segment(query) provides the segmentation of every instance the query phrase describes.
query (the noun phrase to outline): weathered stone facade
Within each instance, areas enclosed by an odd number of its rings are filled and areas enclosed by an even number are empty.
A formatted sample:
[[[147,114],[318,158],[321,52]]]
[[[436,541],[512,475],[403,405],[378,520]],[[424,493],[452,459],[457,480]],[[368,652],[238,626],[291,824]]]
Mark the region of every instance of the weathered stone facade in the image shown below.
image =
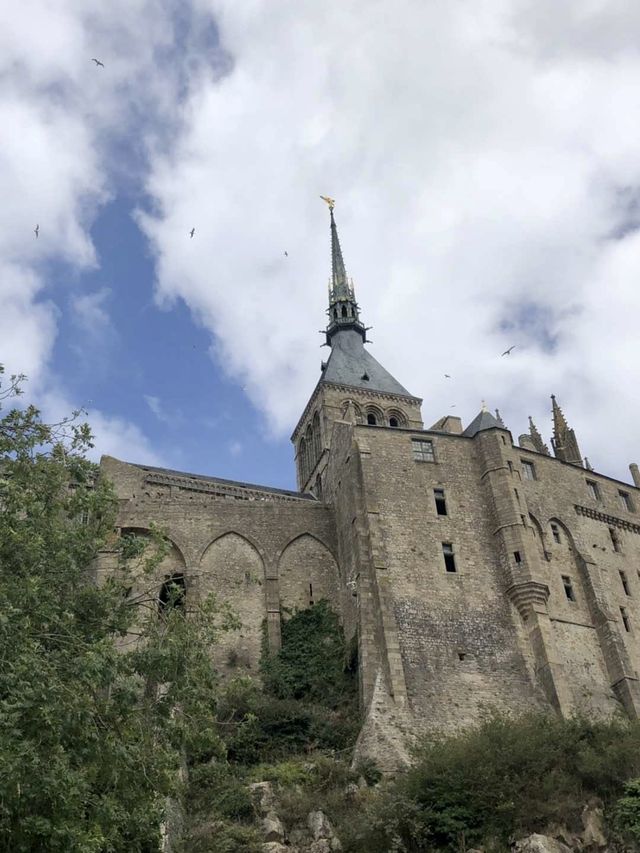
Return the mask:
[[[593,716],[640,714],[640,478],[633,467],[634,485],[619,482],[583,466],[574,434],[553,400],[556,458],[550,455],[535,427],[516,444],[507,428],[485,410],[463,431],[459,418],[443,417],[430,429],[423,429],[419,399],[406,392],[367,352],[352,285],[348,285],[332,214],[333,275],[327,335],[332,354],[293,434],[299,491],[290,492],[153,468],[102,458],[103,471],[114,483],[120,499],[120,528],[141,531],[159,524],[174,545],[153,579],[156,591],[173,574],[184,576],[187,597],[214,591],[239,614],[243,628],[224,637],[215,653],[222,671],[233,666],[257,674],[264,620],[271,648],[279,647],[281,621],[287,613],[326,598],[341,616],[346,634],[358,637],[361,702],[366,716],[358,747],[388,766],[404,758],[406,738],[420,731],[457,728],[475,722],[484,709],[548,709],[566,715],[581,711]],[[100,571],[112,570],[114,555],[102,554]]]

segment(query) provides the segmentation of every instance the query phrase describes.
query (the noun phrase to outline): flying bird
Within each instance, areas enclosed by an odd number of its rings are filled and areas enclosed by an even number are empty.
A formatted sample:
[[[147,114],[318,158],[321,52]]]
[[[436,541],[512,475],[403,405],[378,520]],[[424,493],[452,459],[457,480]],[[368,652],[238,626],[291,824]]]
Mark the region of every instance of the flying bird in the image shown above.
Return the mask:
[[[39,224],[37,224],[34,230],[34,233],[36,237],[36,240],[39,236]]]
[[[450,375],[445,373],[444,376],[446,378],[451,378],[451,376]]]
[[[102,62],[96,58],[92,58],[92,61],[97,65],[95,66],[105,67],[103,62]]]
[[[288,252],[286,251],[284,251],[284,256],[287,257],[288,257]]]
[[[195,232],[195,228],[192,228],[190,232],[190,238],[193,238]]]
[[[518,345],[513,345],[501,354],[504,356],[510,355],[511,351]]]

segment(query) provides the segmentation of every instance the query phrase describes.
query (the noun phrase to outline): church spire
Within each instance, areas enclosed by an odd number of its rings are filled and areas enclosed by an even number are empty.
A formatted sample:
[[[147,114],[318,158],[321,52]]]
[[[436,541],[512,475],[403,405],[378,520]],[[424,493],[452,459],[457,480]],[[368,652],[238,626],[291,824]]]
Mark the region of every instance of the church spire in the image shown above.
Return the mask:
[[[535,425],[530,415],[529,418],[529,434],[532,442],[537,452],[549,456],[550,454],[548,447],[544,442],[541,435]]]
[[[551,395],[552,403],[554,435],[553,433],[552,444],[555,455],[558,459],[570,463],[582,466],[583,464],[582,458],[575,434],[573,430],[569,428],[565,417],[560,407],[557,403],[554,395]]]
[[[329,305],[328,312],[329,320],[326,331],[327,342],[331,347],[333,337],[337,332],[345,330],[354,330],[361,337],[362,342],[366,342],[366,330],[359,317],[359,307],[356,302],[353,284],[347,277],[334,215],[335,200],[321,196],[327,202],[330,212],[331,258],[332,267],[329,288]]]

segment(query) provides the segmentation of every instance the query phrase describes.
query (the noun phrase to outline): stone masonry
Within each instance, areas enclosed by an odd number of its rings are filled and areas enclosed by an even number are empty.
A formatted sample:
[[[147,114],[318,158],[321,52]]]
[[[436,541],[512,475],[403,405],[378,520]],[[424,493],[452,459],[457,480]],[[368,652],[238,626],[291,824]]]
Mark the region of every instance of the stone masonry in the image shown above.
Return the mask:
[[[466,727],[490,707],[517,712],[533,709],[607,717],[620,712],[634,718],[640,714],[640,474],[632,464],[633,485],[614,480],[583,465],[575,436],[553,398],[553,457],[534,426],[516,442],[502,421],[483,409],[465,430],[457,417],[441,417],[430,430],[423,427],[420,399],[410,394],[365,350],[366,331],[346,272],[331,209],[332,266],[327,341],[332,351],[293,435],[299,491],[284,491],[102,458],[102,471],[114,484],[120,500],[119,531],[146,532],[155,524],[165,531],[173,546],[152,579],[143,579],[157,598],[168,577],[184,577],[187,598],[214,592],[240,616],[241,628],[225,636],[214,654],[223,673],[238,669],[257,676],[264,622],[270,647],[279,648],[281,622],[292,612],[326,598],[340,615],[347,636],[358,639],[360,694],[365,720],[357,748],[388,769],[407,759],[406,745],[417,733]],[[116,554],[105,550],[98,563],[101,574],[114,571]]]

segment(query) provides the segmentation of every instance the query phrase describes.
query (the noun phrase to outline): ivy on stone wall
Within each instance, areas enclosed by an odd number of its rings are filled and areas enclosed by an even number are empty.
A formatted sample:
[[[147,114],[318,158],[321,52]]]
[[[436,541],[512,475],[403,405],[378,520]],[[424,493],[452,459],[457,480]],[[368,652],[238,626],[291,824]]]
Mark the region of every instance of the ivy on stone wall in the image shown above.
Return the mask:
[[[278,654],[271,654],[264,645],[261,668],[265,692],[278,698],[304,700],[333,708],[353,702],[357,688],[355,674],[357,666],[354,644],[347,644],[338,617],[325,600],[297,612],[282,624],[282,645]]]

